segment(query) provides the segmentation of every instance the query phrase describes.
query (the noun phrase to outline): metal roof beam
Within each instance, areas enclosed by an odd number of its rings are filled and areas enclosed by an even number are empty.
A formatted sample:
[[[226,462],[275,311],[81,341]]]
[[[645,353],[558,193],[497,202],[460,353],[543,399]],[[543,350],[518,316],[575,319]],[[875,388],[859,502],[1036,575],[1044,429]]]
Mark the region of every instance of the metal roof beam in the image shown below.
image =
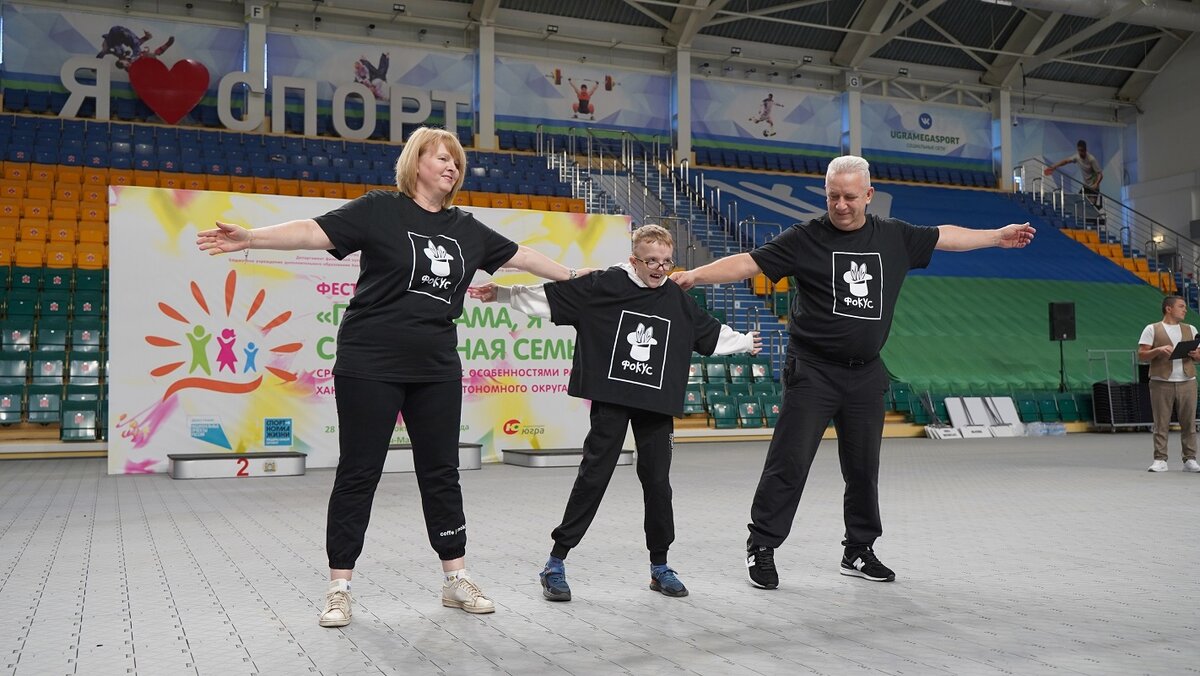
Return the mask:
[[[474,0],[471,7],[468,12],[468,16],[473,20],[485,25],[489,25],[494,24],[496,13],[500,5],[500,0]]]
[[[688,48],[699,31],[706,26],[721,9],[727,4],[729,0],[685,0],[677,6],[672,20],[667,27],[667,31],[664,39],[667,44],[683,48]]]
[[[847,32],[831,60],[836,65],[849,66],[853,63],[862,61],[867,55],[859,53],[864,49],[870,34],[878,34],[882,32],[899,3],[899,0],[864,0],[849,27],[859,32]]]
[[[862,62],[876,52],[892,39],[898,36],[914,24],[924,19],[931,12],[944,4],[947,0],[929,0],[924,5],[914,10],[911,5],[905,4],[911,11],[885,32],[877,36],[868,37],[856,53],[854,59],[847,65],[852,68],[860,67]]]
[[[1131,75],[1121,87],[1116,96],[1117,100],[1136,102],[1145,92],[1157,74],[1163,70],[1174,56],[1186,42],[1186,38],[1181,38],[1173,32],[1165,31],[1167,36],[1159,40],[1149,51],[1137,67],[1153,71],[1153,73],[1138,72]]]
[[[1030,73],[1070,50],[1074,46],[1087,40],[1145,7],[1143,0],[1126,0],[1126,3],[1104,18],[1098,20],[1090,26],[1061,41],[1042,53],[1037,55],[1024,63],[1025,72]]]
[[[1048,13],[1035,10],[1028,10],[1010,38],[1002,47],[1003,51],[1020,53],[1026,58],[1034,55],[1063,15],[1057,12]],[[1021,57],[1011,54],[1001,54],[996,57],[991,65],[979,80],[983,83],[1001,87],[1011,85],[1020,71]]]

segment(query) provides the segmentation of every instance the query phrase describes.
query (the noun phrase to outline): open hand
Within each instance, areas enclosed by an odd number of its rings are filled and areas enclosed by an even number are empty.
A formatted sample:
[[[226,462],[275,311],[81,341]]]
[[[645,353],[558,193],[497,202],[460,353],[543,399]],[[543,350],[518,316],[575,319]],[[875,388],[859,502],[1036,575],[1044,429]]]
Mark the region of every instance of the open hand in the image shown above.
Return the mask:
[[[247,248],[251,238],[250,230],[238,225],[216,221],[216,228],[199,232],[196,242],[199,249],[211,255],[236,252]]]
[[[1033,240],[1036,230],[1027,222],[1022,224],[1010,224],[1001,228],[999,232],[1000,236],[998,246],[1002,248],[1022,248],[1026,246]]]
[[[474,286],[468,287],[467,292],[470,297],[485,303],[494,302],[497,296],[497,285],[489,282],[480,286]]]

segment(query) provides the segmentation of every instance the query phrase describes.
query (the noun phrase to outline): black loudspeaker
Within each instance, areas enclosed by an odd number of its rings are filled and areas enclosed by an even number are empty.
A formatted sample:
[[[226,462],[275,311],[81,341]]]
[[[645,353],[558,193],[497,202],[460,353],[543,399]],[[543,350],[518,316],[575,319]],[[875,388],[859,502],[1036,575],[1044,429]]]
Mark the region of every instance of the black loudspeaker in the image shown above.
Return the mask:
[[[1049,302],[1049,329],[1051,341],[1076,340],[1075,304],[1071,302]]]

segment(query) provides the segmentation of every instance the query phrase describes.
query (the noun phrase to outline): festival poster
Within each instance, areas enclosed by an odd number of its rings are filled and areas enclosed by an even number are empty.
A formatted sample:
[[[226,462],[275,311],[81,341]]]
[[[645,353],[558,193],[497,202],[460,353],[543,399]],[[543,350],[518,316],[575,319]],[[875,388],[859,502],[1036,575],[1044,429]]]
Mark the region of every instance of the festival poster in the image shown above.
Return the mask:
[[[196,233],[219,220],[260,226],[325,213],[344,200],[116,186],[112,191],[110,251],[109,473],[166,472],[168,453],[247,453],[288,450],[307,453],[307,467],[333,467],[338,459],[337,424],[332,373],[338,327],[357,280],[357,254],[340,261],[321,251],[266,251],[211,257],[195,248]],[[458,324],[464,403],[460,441],[483,444],[483,461],[499,460],[504,449],[579,447],[588,426],[588,403],[565,395],[574,347],[574,329],[527,317],[501,304],[481,304],[469,299]],[[628,253],[628,217],[477,208],[474,213],[484,224],[571,267],[604,267],[624,260]],[[537,282],[526,273],[501,271],[492,279],[503,284]],[[409,443],[403,421],[399,419],[393,443]],[[473,284],[490,279],[480,272]]]

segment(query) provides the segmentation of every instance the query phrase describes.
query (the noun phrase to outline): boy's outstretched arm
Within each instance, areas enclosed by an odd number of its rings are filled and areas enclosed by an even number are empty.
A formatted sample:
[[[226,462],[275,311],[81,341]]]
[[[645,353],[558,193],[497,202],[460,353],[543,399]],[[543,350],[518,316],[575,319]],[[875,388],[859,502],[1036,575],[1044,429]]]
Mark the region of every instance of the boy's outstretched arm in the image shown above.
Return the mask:
[[[756,355],[761,351],[762,343],[760,334],[754,330],[744,333],[738,332],[727,325],[722,325],[715,350],[712,355],[726,355],[744,352],[748,352],[752,355]]]
[[[526,286],[522,285],[504,286],[489,282],[483,285],[468,288],[468,293],[470,297],[485,303],[494,302],[505,303],[528,316],[547,318],[551,316],[550,306],[545,292],[544,285]]]

